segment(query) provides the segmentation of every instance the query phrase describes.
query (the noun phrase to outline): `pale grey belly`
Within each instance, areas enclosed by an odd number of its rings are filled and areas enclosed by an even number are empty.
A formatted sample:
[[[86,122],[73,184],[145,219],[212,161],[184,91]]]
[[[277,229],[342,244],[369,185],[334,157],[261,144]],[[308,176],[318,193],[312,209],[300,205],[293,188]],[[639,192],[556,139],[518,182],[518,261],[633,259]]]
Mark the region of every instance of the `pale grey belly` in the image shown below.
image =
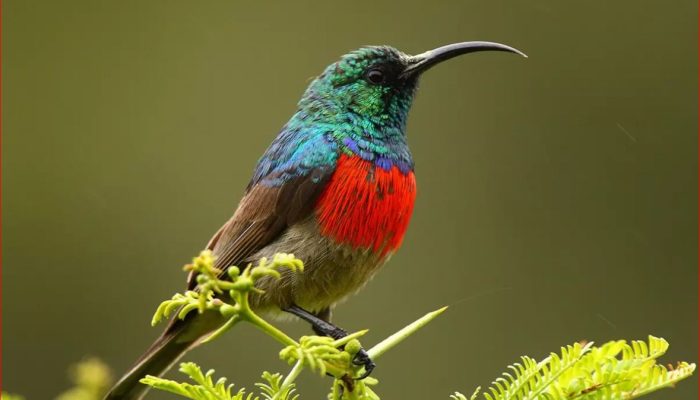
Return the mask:
[[[355,250],[346,245],[339,245],[319,234],[319,228],[314,218],[307,219],[291,227],[276,241],[262,249],[247,261],[254,263],[262,257],[270,258],[277,253],[291,253],[304,262],[304,273],[296,273],[286,270],[280,271],[282,275],[281,279],[265,278],[259,281],[257,286],[266,292],[264,294],[251,296],[251,303],[255,309],[262,312],[273,311],[295,304],[311,312],[317,312],[330,307],[360,289],[386,261],[389,255],[380,256],[367,250]]]

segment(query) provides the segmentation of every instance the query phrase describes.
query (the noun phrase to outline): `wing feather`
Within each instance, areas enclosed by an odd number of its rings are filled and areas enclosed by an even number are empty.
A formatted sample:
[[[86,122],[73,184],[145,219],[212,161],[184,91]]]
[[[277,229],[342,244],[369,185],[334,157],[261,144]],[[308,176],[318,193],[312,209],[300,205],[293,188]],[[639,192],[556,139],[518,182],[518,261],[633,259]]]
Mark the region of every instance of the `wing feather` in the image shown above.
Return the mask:
[[[276,186],[267,185],[264,181],[256,183],[249,188],[231,219],[224,224],[211,239],[207,247],[217,258],[215,266],[223,271],[231,265],[239,265],[264,247],[277,239],[288,227],[310,215],[313,211],[317,199],[325,187],[332,172],[330,168],[318,168],[309,170],[306,174],[289,180]],[[196,285],[195,275],[188,278],[188,289],[193,289]]]

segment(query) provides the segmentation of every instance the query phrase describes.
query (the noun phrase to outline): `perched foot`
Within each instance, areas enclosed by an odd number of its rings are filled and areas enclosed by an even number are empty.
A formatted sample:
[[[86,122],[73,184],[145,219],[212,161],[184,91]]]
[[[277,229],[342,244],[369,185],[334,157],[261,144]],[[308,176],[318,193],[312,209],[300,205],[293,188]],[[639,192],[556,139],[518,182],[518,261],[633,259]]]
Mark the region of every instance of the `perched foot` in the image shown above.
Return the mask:
[[[336,340],[340,339],[348,335],[346,331],[339,327],[295,305],[284,310],[308,322],[312,325],[312,328],[316,334],[330,337]],[[359,381],[369,376],[376,366],[365,350],[361,348],[352,361],[354,365],[363,366],[365,371],[361,376],[357,378]]]
[[[364,373],[359,377],[355,379],[362,380],[369,376],[372,372],[376,365],[365,350],[364,348],[360,348],[360,349],[356,354],[352,361],[354,365],[360,366],[364,366]],[[348,333],[342,329],[338,327],[334,326],[330,331],[324,332],[320,330],[316,330],[317,326],[313,328],[317,333],[322,335],[331,337],[336,340],[340,339],[348,335]]]
[[[353,360],[353,364],[360,366],[364,366],[364,373],[359,377],[355,379],[360,380],[367,378],[372,372],[376,365],[363,348],[362,347],[355,356]]]

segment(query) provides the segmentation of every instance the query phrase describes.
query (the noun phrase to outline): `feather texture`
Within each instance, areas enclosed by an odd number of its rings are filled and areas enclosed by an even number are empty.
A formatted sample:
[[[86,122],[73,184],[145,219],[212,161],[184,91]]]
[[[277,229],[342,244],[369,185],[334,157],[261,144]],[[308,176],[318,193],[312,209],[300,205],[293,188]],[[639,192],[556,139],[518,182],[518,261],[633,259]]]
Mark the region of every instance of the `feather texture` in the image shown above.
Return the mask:
[[[417,79],[399,79],[399,75],[408,65],[410,58],[405,54],[386,45],[361,48],[348,54],[330,66],[310,84],[299,103],[297,110],[259,160],[245,194],[232,217],[214,235],[207,246],[217,258],[215,266],[223,271],[233,264],[243,267],[263,257],[270,257],[278,252],[293,253],[305,262],[304,274],[293,274],[283,271],[280,280],[264,279],[257,282],[263,291],[250,298],[256,312],[274,312],[294,304],[313,312],[328,311],[337,303],[363,286],[401,243],[411,215],[416,192],[412,158],[405,136],[406,119],[416,91]],[[112,390],[109,399],[140,399],[147,389],[137,382],[146,373],[159,375],[186,350],[197,344],[198,340],[225,322],[220,315],[211,316],[206,314],[172,320],[161,337]],[[368,70],[382,70],[387,78],[382,85],[364,78]],[[191,275],[188,280],[188,289],[196,289],[196,277]]]
[[[416,193],[416,183],[412,170],[404,174],[396,165],[387,170],[356,156],[342,155],[327,186],[319,198],[316,208],[322,234],[333,238],[339,242],[357,248],[370,249],[383,255],[398,248],[406,231],[413,210]]]
[[[216,233],[207,246],[217,258],[216,267],[223,270],[232,265],[241,265],[254,254],[277,239],[291,226],[309,216],[318,197],[325,187],[331,173],[329,169],[319,167],[277,186],[270,186],[260,183],[251,187],[241,201],[232,218]],[[196,279],[191,275],[188,280],[188,288],[193,289],[196,285]]]

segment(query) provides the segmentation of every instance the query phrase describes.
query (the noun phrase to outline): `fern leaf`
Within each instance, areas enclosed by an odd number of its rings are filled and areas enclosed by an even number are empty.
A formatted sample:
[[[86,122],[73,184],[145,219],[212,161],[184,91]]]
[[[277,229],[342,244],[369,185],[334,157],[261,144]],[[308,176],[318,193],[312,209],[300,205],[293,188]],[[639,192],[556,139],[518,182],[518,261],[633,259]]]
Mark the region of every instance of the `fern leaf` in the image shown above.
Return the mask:
[[[561,348],[560,354],[554,353],[539,363],[528,357],[522,357],[520,362],[509,366],[510,371],[497,378],[483,395],[486,400],[610,400],[633,399],[666,387],[672,387],[675,383],[692,375],[696,365],[682,362],[675,368],[667,368],[656,363],[656,359],[665,354],[669,346],[665,339],[649,336],[648,341],[611,341],[599,347],[593,347],[593,343],[583,344],[577,343]],[[467,400],[463,395],[456,393],[452,396],[452,400]]]
[[[182,363],[180,367],[180,371],[188,375],[196,384],[182,383],[149,375],[142,379],[141,382],[156,389],[162,390],[194,400],[246,400],[251,399],[250,394],[246,399],[244,388],[233,394],[233,385],[226,385],[226,378],[218,379],[215,383],[213,378],[214,370],[209,370],[206,374],[202,372],[201,368],[194,363]]]
[[[295,393],[296,389],[294,383],[286,388],[282,389],[282,375],[278,373],[273,374],[266,371],[262,374],[262,378],[268,383],[258,383],[254,384],[261,390],[262,399],[267,400],[298,400],[299,396]]]
[[[343,370],[343,366],[349,363],[348,353],[342,351],[336,347],[333,339],[328,337],[310,336],[303,336],[300,340],[298,345],[288,346],[280,352],[280,357],[290,364],[301,361],[304,366],[324,376],[327,372],[327,366],[337,366],[336,370]]]

